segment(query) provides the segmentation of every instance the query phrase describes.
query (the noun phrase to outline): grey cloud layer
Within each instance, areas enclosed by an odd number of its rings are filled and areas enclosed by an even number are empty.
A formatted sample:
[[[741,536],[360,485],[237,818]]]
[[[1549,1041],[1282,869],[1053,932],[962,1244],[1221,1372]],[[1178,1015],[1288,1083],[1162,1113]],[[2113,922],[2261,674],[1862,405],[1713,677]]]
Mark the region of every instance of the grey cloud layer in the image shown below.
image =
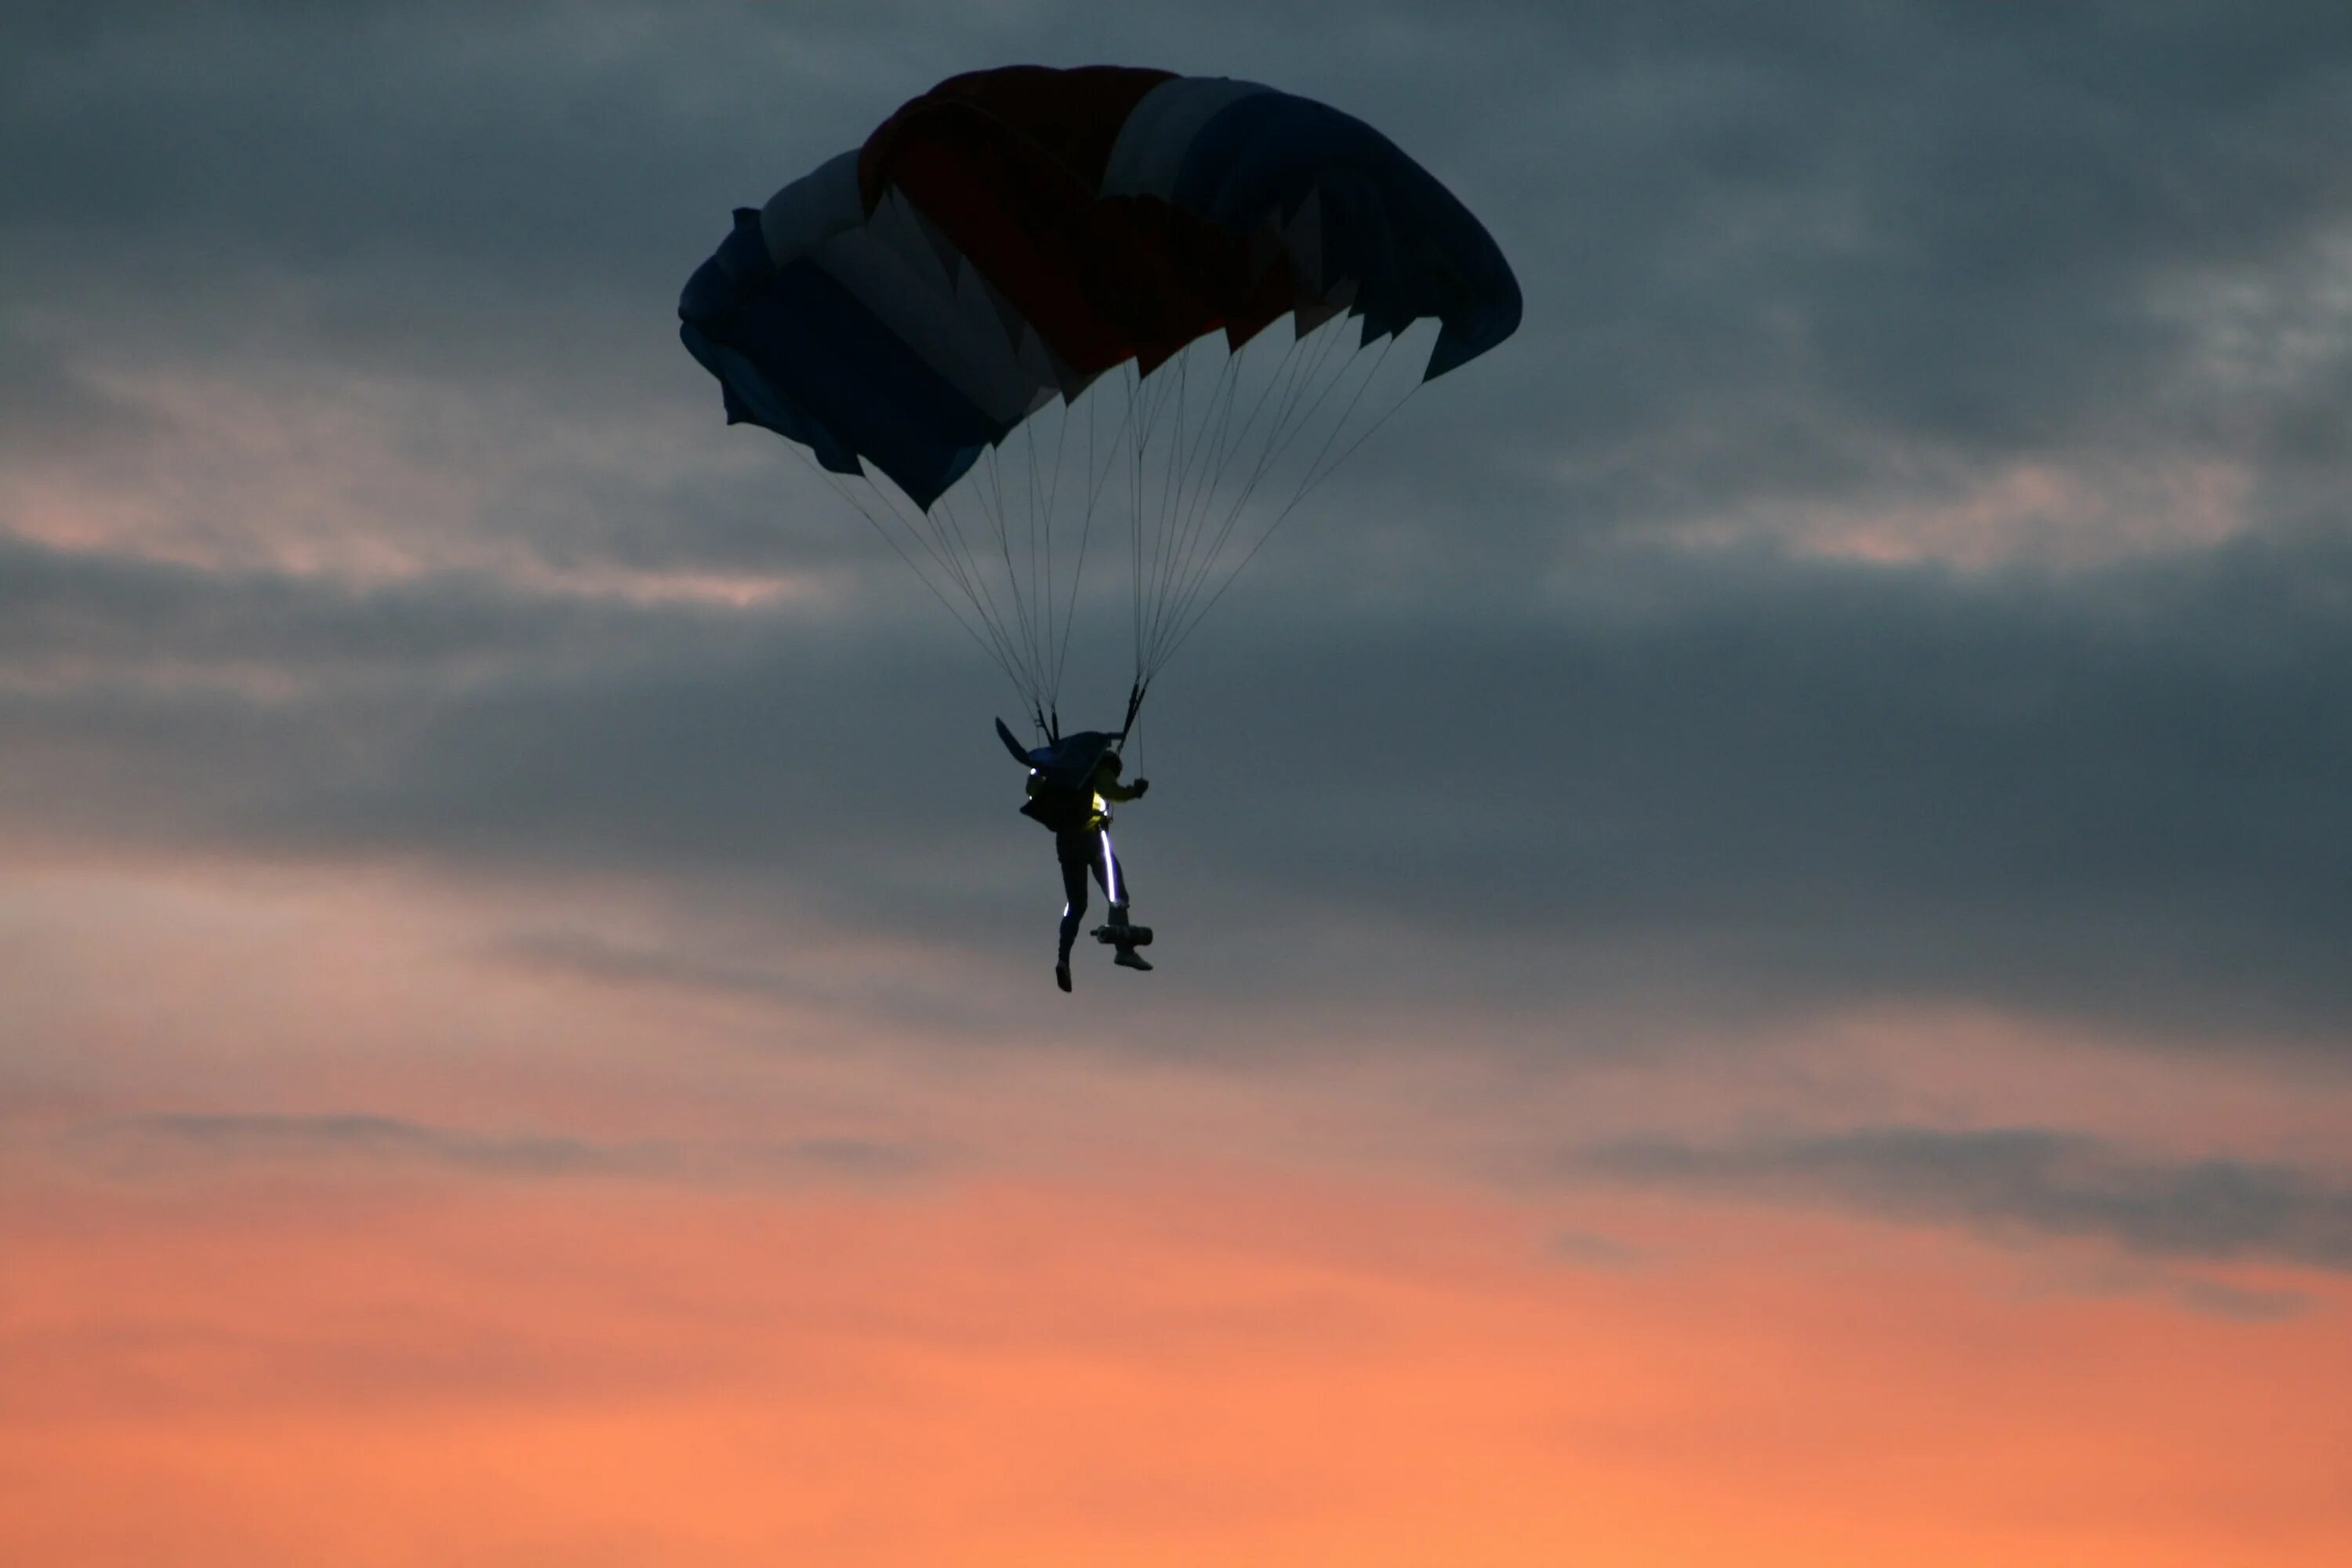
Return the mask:
[[[1531,303],[1528,330],[1434,419],[1399,432],[1438,526],[1475,521],[1519,552],[1563,531],[1617,530],[1770,498],[1895,496],[1929,463],[2094,451],[2121,455],[2343,447],[2342,412],[2298,389],[2204,386],[2198,334],[2158,296],[2200,279],[2260,287],[2352,216],[2350,183],[2323,149],[2352,142],[2352,33],[2330,7],[2111,6],[1996,17],[1963,6],[1822,4],[1800,7],[1344,7],[1308,27],[1297,11],[1027,5],[977,9],[706,6],[500,10],[387,8],[290,17],[272,8],[115,8],[113,26],[52,25],[52,47],[22,51],[0,97],[10,201],[0,226],[55,331],[105,331],[126,314],[160,356],[196,342],[223,355],[285,313],[318,353],[509,377],[532,365],[551,395],[607,376],[657,405],[712,395],[669,342],[668,301],[738,202],[755,200],[943,72],[1001,58],[1139,58],[1282,79],[1379,120],[1465,190],[1521,265]],[[1349,37],[1343,68],[1325,27]]]
[[[566,571],[839,574],[833,610],[690,611],[553,594],[476,562],[386,587],[0,540],[0,827],[118,846],[244,845],[330,858],[389,852],[506,871],[615,871],[1027,963],[1037,933],[986,927],[1048,871],[984,731],[999,694],[951,631],[856,569],[887,563],[846,517],[808,521],[783,453],[718,425],[716,391],[674,344],[671,302],[735,203],[754,200],[947,71],[1010,58],[1126,58],[1271,79],[1375,119],[1466,194],[1520,266],[1531,309],[1522,338],[1426,395],[1370,471],[1263,561],[1158,698],[1143,760],[1166,787],[1128,819],[1146,897],[1193,916],[1191,955],[1153,982],[1192,1001],[1451,982],[1505,1004],[1806,1006],[1880,993],[1985,997],[2193,1037],[2273,1030],[2339,1043],[2352,1014],[2352,877],[2347,398],[2352,347],[2327,240],[2352,228],[2352,24],[2337,6],[2095,5],[2030,15],[1962,5],[1374,5],[658,8],[46,6],[0,65],[0,456],[58,490],[116,480],[189,433],[137,394],[167,374],[366,428],[371,457],[462,481],[469,515],[421,518],[406,494],[352,521],[390,537],[467,529]],[[2173,560],[2059,576],[1805,564],[1768,548],[1683,558],[1642,548],[1660,526],[1834,504],[1903,513],[2026,461],[2095,475],[2200,462],[2242,479],[2244,539]],[[756,973],[574,946],[604,967],[761,989]],[[1364,980],[1374,927],[1420,961]],[[269,500],[186,486],[190,508]]]
[[[2275,1032],[2340,1040],[2352,1004],[2339,956],[2352,942],[2352,843],[2339,805],[2352,791],[2350,553],[2325,536],[2080,582],[1787,564],[1769,572],[1659,561],[1580,584],[1580,598],[1514,597],[1472,620],[1438,604],[1365,626],[1345,615],[1267,620],[1246,609],[1171,681],[1139,752],[1162,788],[1126,814],[1136,875],[1151,902],[1204,921],[1210,988],[1290,969],[1285,933],[1362,921],[1510,957],[1509,998],[1803,1007],[1862,994],[1969,995],[2116,1019],[2179,1037]],[[759,887],[767,908],[820,908],[851,926],[1017,953],[1003,916],[1048,868],[985,726],[999,696],[915,603],[904,626],[792,625],[782,616],[504,599],[484,583],[356,596],[318,585],[144,573],[117,585],[46,586],[20,637],[202,672],[205,657],[302,672],[291,693],[85,683],[0,695],[12,816],[19,827],[123,841],[242,843],[277,854],[441,856],[454,866],[612,873],[709,889]]]

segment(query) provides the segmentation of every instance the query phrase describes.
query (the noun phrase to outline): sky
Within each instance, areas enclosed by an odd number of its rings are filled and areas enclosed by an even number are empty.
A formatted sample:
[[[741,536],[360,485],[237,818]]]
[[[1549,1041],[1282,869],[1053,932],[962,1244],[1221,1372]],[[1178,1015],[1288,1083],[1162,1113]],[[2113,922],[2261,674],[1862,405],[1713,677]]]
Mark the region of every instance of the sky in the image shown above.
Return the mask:
[[[2326,1564],[2352,1552],[2352,12],[2300,4],[62,4],[4,0],[0,47],[0,1558],[40,1564]],[[1463,196],[1513,261],[1528,303],[1516,338],[1428,387],[1287,521],[1155,689],[1118,836],[1159,968],[1050,976],[1058,879],[989,724],[1012,694],[892,554],[770,434],[723,424],[716,386],[677,342],[676,294],[729,224],[948,74],[1011,62],[1140,64],[1271,82],[1374,122]],[[1125,669],[1075,671],[1070,716],[1112,720]]]

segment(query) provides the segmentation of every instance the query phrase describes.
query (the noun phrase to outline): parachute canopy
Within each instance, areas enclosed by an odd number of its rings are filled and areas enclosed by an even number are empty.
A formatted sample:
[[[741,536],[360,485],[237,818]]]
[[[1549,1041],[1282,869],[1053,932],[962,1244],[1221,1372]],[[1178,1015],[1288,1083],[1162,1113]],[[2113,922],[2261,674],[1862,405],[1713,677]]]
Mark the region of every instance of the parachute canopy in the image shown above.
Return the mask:
[[[884,476],[924,515],[970,471],[1049,405],[1067,410],[1105,372],[1122,372],[1139,535],[1149,503],[1174,516],[1181,489],[1212,466],[1204,442],[1171,453],[1170,478],[1148,500],[1142,454],[1160,368],[1213,333],[1232,355],[1286,314],[1300,341],[1337,316],[1360,320],[1356,347],[1391,339],[1419,320],[1438,323],[1423,381],[1461,365],[1509,336],[1521,316],[1520,290],[1496,245],[1462,203],[1381,133],[1335,109],[1251,82],[1108,66],[1067,69],[1017,66],[954,77],[898,109],[861,143],[781,189],[760,209],[738,208],[732,231],[688,282],[679,303],[684,344],[721,383],[729,421],[759,424],[798,444],[835,476]],[[967,585],[958,543],[899,517],[984,621],[1000,609],[1007,624],[983,637],[1024,665],[1050,644],[1057,588],[1033,581],[1023,604],[985,605]],[[1241,417],[1228,391],[1216,461],[1257,479],[1230,431]],[[1091,422],[1083,503],[1101,494]],[[1039,483],[1032,504],[1051,511],[1060,489]],[[1052,443],[1056,455],[1077,439],[1065,423]],[[1198,589],[1171,577],[1169,594]]]

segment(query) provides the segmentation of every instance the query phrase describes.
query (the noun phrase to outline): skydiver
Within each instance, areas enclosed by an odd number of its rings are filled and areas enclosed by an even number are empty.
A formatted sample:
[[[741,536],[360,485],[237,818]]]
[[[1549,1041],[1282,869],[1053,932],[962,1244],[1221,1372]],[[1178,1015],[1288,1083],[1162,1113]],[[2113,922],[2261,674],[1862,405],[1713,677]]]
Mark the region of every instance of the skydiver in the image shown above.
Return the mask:
[[[1062,992],[1071,992],[1070,953],[1088,905],[1088,876],[1102,885],[1110,906],[1108,921],[1097,935],[1117,949],[1114,963],[1141,972],[1154,967],[1136,952],[1137,941],[1122,941],[1119,934],[1134,929],[1139,941],[1149,941],[1149,931],[1129,926],[1130,889],[1109,836],[1110,805],[1140,798],[1149,789],[1149,779],[1138,778],[1130,787],[1119,782],[1124,764],[1115,747],[1117,738],[1092,731],[1067,736],[1048,746],[1024,752],[1000,721],[998,728],[1012,753],[1030,765],[1022,813],[1053,830],[1066,903],[1059,924],[1055,981]]]

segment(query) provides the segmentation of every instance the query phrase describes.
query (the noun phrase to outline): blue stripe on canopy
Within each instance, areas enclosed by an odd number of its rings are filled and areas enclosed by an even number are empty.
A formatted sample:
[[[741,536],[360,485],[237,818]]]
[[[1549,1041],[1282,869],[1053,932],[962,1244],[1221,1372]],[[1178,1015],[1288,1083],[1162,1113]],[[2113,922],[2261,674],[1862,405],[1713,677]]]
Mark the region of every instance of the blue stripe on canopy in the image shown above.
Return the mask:
[[[723,383],[729,421],[755,423],[809,447],[829,470],[858,474],[862,457],[926,509],[1013,426],[991,418],[933,370],[828,273],[805,258],[778,268],[768,257],[755,209],[737,209],[734,230],[690,279],[680,299],[681,337],[691,353]]]

